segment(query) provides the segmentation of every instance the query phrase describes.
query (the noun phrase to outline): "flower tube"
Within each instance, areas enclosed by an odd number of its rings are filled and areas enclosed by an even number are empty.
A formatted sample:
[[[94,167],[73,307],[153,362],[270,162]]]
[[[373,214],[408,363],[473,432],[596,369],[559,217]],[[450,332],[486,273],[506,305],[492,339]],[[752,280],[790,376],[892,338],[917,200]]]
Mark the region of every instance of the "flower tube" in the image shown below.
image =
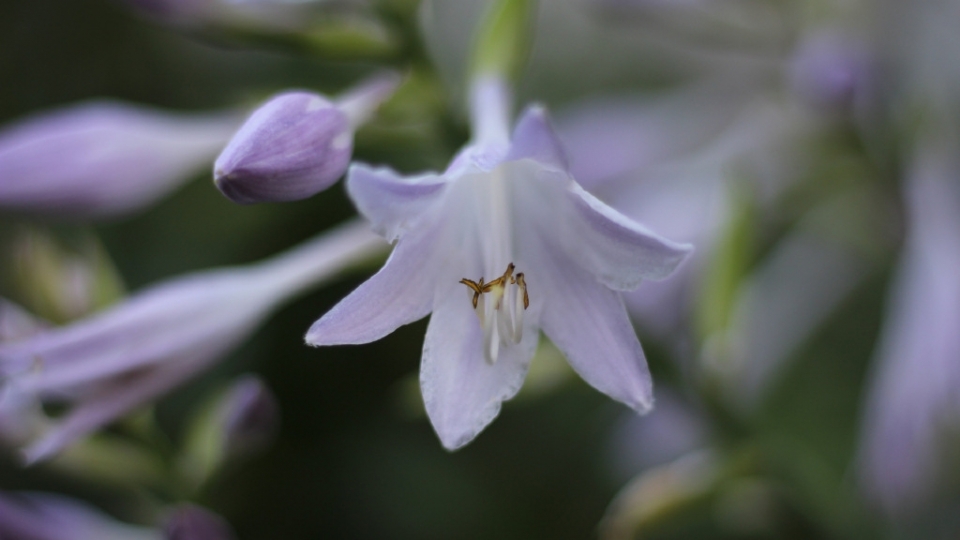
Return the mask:
[[[140,292],[109,309],[63,327],[56,328],[24,340],[0,344],[0,371],[8,380],[2,391],[49,401],[64,401],[73,405],[67,414],[40,438],[24,450],[27,463],[50,457],[71,441],[160,396],[206,368],[246,337],[261,321],[283,301],[305,289],[334,276],[343,269],[380,252],[384,243],[359,223],[342,226],[288,252],[255,265],[202,272],[173,279]]]
[[[210,163],[236,127],[238,118],[231,114],[197,115],[176,114],[108,101],[80,104],[32,116],[0,131],[0,208],[55,214],[65,213],[85,217],[100,217],[126,213],[148,205],[170,192]]]

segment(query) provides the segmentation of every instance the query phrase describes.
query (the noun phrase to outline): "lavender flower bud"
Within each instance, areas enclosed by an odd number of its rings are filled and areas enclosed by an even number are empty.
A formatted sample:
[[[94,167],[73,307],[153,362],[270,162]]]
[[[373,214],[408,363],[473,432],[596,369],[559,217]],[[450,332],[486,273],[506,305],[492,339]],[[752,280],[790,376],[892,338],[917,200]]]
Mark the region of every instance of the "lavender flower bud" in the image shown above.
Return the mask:
[[[868,89],[872,68],[868,52],[863,44],[854,39],[836,32],[824,30],[810,35],[801,42],[789,66],[789,75],[792,87],[799,97],[815,108],[828,112],[842,112],[849,111]]]
[[[311,196],[327,188],[344,174],[351,158],[353,132],[348,117],[334,104],[320,95],[304,92],[289,92],[276,95],[254,112],[229,143],[215,162],[214,181],[222,193],[234,202],[243,204],[300,200]]]
[[[268,444],[276,433],[279,421],[279,407],[273,394],[267,386],[257,377],[249,376],[241,379],[231,388],[224,402],[222,419],[224,452],[230,455],[246,454],[258,451]]]
[[[201,507],[184,503],[178,507],[170,514],[164,527],[164,536],[166,540],[234,540],[235,536],[230,526],[219,516]]]

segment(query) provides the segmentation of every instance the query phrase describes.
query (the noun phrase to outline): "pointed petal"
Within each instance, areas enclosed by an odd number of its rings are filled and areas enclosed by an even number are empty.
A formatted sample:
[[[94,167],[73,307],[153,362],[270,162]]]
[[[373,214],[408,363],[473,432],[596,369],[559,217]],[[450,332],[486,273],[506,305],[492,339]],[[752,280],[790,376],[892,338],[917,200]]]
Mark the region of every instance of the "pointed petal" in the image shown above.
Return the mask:
[[[383,268],[336,305],[311,326],[305,337],[307,344],[315,346],[368,343],[382,338],[401,326],[418,320],[430,313],[434,297],[436,267],[432,262],[437,228],[428,228],[421,233],[401,239]]]
[[[541,106],[536,105],[527,108],[515,127],[507,160],[516,160],[528,158],[564,171],[569,170],[565,152],[550,123],[547,111]]]
[[[547,263],[538,268],[537,279],[542,285],[544,303],[540,322],[543,330],[553,343],[563,352],[573,369],[587,382],[595,388],[641,413],[649,411],[653,405],[652,382],[643,351],[632,327],[619,294],[599,283],[558,249],[542,245],[541,261]]]
[[[348,193],[361,214],[372,222],[374,230],[391,242],[402,236],[413,222],[425,214],[441,196],[447,183],[444,177],[433,174],[405,177],[387,168],[375,168],[362,164],[353,164],[349,170],[347,182]]]
[[[521,387],[537,344],[538,331],[528,324],[521,344],[502,347],[495,363],[487,362],[483,350],[483,333],[478,319],[469,302],[465,300],[462,292],[450,287],[441,292],[426,334],[420,376],[422,392],[427,412],[433,426],[445,448],[454,450],[467,444],[497,416],[502,402],[514,396]]]
[[[660,280],[669,276],[692,250],[692,245],[673,242],[659,236],[621,214],[581,188],[574,181],[568,187],[568,200],[572,203],[571,232],[565,239],[569,252],[578,254],[578,262],[593,274],[601,283],[615,290],[632,290],[637,288],[643,279]]]

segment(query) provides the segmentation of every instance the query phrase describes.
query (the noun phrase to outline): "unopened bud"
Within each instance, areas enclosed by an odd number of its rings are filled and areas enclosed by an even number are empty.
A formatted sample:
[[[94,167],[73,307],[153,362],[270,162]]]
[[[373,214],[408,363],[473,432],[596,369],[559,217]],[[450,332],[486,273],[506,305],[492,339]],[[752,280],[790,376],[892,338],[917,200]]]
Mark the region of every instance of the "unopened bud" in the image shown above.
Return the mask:
[[[224,449],[228,455],[248,454],[260,450],[270,442],[276,433],[279,422],[279,408],[275,397],[268,387],[257,377],[248,376],[235,383],[229,392],[223,405]]]
[[[856,105],[857,100],[863,99],[863,93],[869,91],[872,67],[870,56],[865,46],[855,38],[840,33],[834,30],[821,30],[810,35],[801,41],[789,65],[789,77],[793,89],[801,99],[815,108],[828,112],[844,112]]]
[[[320,95],[304,92],[288,92],[273,97],[253,113],[216,160],[214,171],[214,181],[222,193],[234,202],[243,204],[300,200],[311,196],[327,188],[342,176],[350,161],[353,143],[353,131],[347,116],[333,103]]]

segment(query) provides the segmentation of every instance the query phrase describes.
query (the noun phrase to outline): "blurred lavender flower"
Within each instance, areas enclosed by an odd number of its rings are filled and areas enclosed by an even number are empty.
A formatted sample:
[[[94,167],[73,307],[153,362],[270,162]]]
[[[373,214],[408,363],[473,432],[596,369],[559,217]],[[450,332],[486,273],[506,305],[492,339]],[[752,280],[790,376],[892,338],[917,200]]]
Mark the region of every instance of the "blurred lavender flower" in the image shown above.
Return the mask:
[[[208,164],[231,135],[237,124],[234,114],[200,115],[175,114],[114,102],[92,102],[34,115],[4,129],[0,134],[0,207],[37,212],[62,213],[94,217],[128,212],[149,204],[166,194]]]
[[[917,159],[905,185],[907,233],[903,255],[891,290],[888,311],[876,355],[872,386],[866,401],[863,433],[860,444],[860,469],[867,495],[892,513],[908,513],[919,508],[938,485],[948,453],[945,436],[960,425],[957,390],[960,385],[960,279],[960,166],[955,155],[955,144],[948,149],[924,149]]]
[[[630,478],[649,468],[667,463],[706,446],[710,435],[709,420],[702,412],[668,389],[658,389],[657,407],[646,416],[624,415],[613,431],[610,443],[608,464],[615,474]]]
[[[123,524],[92,507],[69,498],[50,494],[34,493],[0,493],[0,538],[14,540],[164,540],[164,536],[158,529]]]
[[[731,216],[730,192],[736,180],[757,179],[749,184],[761,200],[770,200],[786,186],[796,171],[788,150],[791,141],[810,130],[789,106],[764,98],[743,99],[731,88],[722,101],[704,99],[713,86],[684,91],[677,96],[646,104],[622,100],[592,100],[566,111],[559,125],[560,137],[571,150],[571,168],[590,180],[591,192],[618,210],[672,237],[699,247],[692,257],[670,278],[658,283],[647,282],[625,297],[632,314],[640,318],[647,329],[663,336],[675,330],[691,311],[698,285],[724,224]],[[605,159],[604,148],[613,148],[610,160]],[[609,123],[616,127],[608,133],[601,127]],[[708,118],[706,124],[697,123],[696,118]],[[732,169],[742,173],[731,179]]]
[[[800,42],[788,66],[790,83],[798,96],[813,106],[828,111],[844,112],[851,111],[862,104],[871,88],[871,80],[875,70],[868,47],[846,32],[833,29],[821,29],[811,33]]]
[[[183,504],[173,510],[168,517],[164,526],[164,540],[234,540],[235,536],[229,524],[219,516],[201,507],[190,504]]]
[[[480,78],[474,84],[471,105],[475,139],[459,153],[444,173],[404,178],[389,170],[357,165],[350,169],[347,188],[355,204],[385,239],[399,241],[383,269],[318,320],[306,334],[309,345],[369,343],[433,312],[426,335],[421,370],[421,386],[428,415],[445,448],[456,449],[471,441],[499,412],[501,402],[514,396],[522,384],[542,328],[581,376],[594,387],[643,413],[652,407],[652,383],[642,351],[617,291],[636,289],[642,279],[662,279],[671,273],[691,248],[665,240],[608,207],[582,189],[569,174],[563,152],[541,108],[528,108],[509,135],[509,92],[498,78]]]
[[[338,228],[286,253],[252,266],[208,271],[178,278],[142,291],[110,309],[64,327],[53,329],[28,339],[0,345],[0,371],[6,378],[2,392],[21,397],[10,401],[23,404],[23,396],[74,404],[67,415],[24,452],[28,463],[48,458],[73,440],[154,399],[203,370],[252,331],[259,322],[282,301],[356,263],[381,251],[383,242],[357,223]]]
[[[795,103],[762,96],[740,97],[733,93],[708,98],[710,86],[700,91],[695,88],[655,102],[593,99],[564,113],[559,130],[583,176],[593,178],[592,193],[626,214],[674,238],[698,245],[698,251],[668,280],[644,283],[625,297],[630,313],[641,321],[645,329],[684,347],[690,337],[681,331],[704,302],[704,285],[727,225],[738,218],[737,190],[748,190],[756,205],[768,208],[802,173],[803,156],[796,150],[798,142],[822,132],[822,126]],[[849,210],[864,207],[863,194],[841,192],[810,212],[768,255],[736,284],[726,327],[706,329],[724,334],[701,336],[723,346],[724,365],[711,366],[729,391],[733,404],[749,407],[755,403],[795,351],[872,270],[871,261],[848,240],[821,227],[823,221],[840,222],[832,228],[856,229],[858,213]],[[612,132],[622,135],[607,144],[607,133],[599,128],[607,123],[623,127]],[[686,119],[706,117],[711,128]],[[605,160],[604,148],[613,148],[610,160]]]
[[[311,196],[327,188],[342,176],[348,166],[352,152],[354,130],[366,120],[379,104],[391,95],[400,80],[395,74],[375,76],[332,102],[317,94],[299,91],[286,92],[273,97],[255,111],[233,137],[214,164],[214,181],[222,193],[234,202],[243,204],[300,200]]]

